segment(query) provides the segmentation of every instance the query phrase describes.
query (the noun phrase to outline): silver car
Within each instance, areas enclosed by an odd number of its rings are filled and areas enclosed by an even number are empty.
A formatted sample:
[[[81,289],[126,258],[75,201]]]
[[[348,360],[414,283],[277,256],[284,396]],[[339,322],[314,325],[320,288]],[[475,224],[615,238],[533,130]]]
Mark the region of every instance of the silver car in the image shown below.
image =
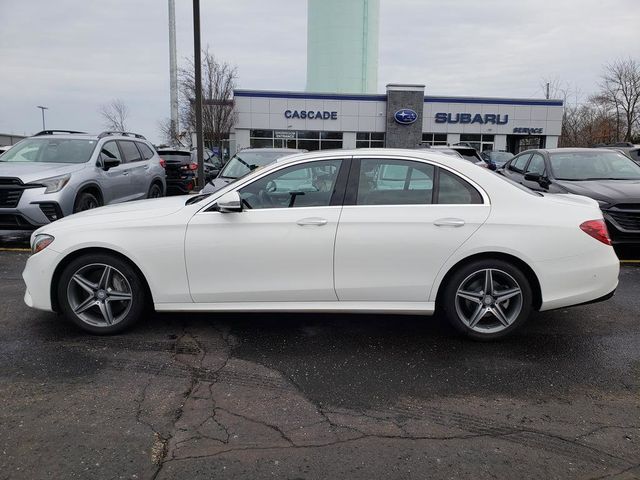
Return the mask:
[[[0,157],[0,230],[31,230],[77,212],[105,205],[134,200],[164,196],[166,190],[165,173],[161,160],[150,143],[141,135],[124,132],[104,132],[98,135],[90,135],[78,132],[47,130],[19,142]]]

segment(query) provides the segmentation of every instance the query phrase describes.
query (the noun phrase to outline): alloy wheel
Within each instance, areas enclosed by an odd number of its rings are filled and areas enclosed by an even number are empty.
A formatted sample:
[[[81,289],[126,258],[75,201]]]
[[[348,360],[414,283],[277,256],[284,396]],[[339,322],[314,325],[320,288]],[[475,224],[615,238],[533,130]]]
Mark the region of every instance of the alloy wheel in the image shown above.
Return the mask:
[[[465,326],[478,333],[496,333],[504,330],[515,322],[523,308],[523,290],[514,277],[501,270],[488,268],[479,270],[466,277],[461,283],[456,291],[455,302],[456,313]]]
[[[67,299],[70,307],[77,317],[87,324],[97,327],[108,327],[119,323],[125,318],[131,309],[133,298],[131,286],[126,277],[117,269],[107,264],[97,263],[84,266],[72,275],[67,287]]]

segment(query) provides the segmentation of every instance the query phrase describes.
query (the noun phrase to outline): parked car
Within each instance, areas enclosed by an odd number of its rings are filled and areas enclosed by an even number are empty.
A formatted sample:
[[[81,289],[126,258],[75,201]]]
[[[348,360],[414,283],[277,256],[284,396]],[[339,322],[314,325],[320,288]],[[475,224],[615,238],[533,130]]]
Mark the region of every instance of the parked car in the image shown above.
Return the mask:
[[[444,154],[452,150],[456,152],[463,158],[474,163],[479,166],[493,170],[497,169],[495,163],[482,157],[475,148],[463,145],[451,145],[447,146],[433,146],[429,148],[436,150],[442,150]]]
[[[505,151],[488,150],[480,153],[482,157],[486,162],[495,164],[498,169],[504,166],[504,164],[514,157],[512,153]]]
[[[149,304],[159,311],[313,311],[433,314],[439,308],[456,328],[470,337],[487,340],[502,337],[518,329],[534,310],[556,309],[610,298],[618,284],[619,264],[596,201],[582,196],[541,195],[461,159],[436,154],[428,150],[363,149],[314,152],[290,156],[252,172],[212,194],[169,198],[83,212],[37,230],[31,237],[32,252],[23,274],[26,285],[25,301],[30,307],[61,312],[82,328],[96,334],[116,333],[138,321]],[[215,246],[216,256],[207,254]]]
[[[302,150],[283,148],[258,148],[254,149],[245,149],[235,154],[222,169],[216,178],[210,180],[204,188],[201,193],[212,193],[246,175],[257,168],[266,166],[287,155],[303,152]]]
[[[0,157],[0,229],[29,230],[78,212],[105,205],[133,200],[163,196],[165,192],[165,172],[160,163],[160,159],[150,143],[141,135],[123,132],[106,132],[96,135],[68,131],[46,130],[19,142]]]
[[[561,149],[530,150],[515,156],[500,172],[506,177],[536,191],[552,193],[568,193],[587,196],[597,201],[601,208],[614,244],[640,244],[640,166],[618,151],[607,149],[581,148],[559,148]]]

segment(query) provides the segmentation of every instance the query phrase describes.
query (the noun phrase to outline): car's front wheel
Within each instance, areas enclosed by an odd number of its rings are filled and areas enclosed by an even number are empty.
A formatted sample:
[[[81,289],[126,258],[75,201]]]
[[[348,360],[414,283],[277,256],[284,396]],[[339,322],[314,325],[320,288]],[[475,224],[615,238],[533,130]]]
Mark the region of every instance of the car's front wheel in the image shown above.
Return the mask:
[[[475,261],[461,267],[451,276],[445,288],[442,300],[445,313],[448,319],[455,328],[469,337],[480,340],[491,340],[503,337],[511,333],[526,321],[532,310],[532,292],[529,280],[520,269],[509,263],[498,259],[488,259]]]
[[[59,304],[64,315],[85,331],[96,334],[113,334],[123,331],[138,321],[144,312],[147,299],[146,288],[137,271],[127,262],[115,256],[107,254],[84,255],[73,260],[65,268],[60,278],[57,292]]]
[[[101,206],[101,202],[93,193],[87,192],[82,192],[75,200],[73,212],[76,213],[96,208]]]

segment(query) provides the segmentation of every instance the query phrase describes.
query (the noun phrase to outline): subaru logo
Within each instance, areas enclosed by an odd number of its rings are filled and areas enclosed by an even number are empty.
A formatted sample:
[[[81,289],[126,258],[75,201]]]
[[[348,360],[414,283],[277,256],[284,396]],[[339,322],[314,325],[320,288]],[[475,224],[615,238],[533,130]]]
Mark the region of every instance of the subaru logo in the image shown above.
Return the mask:
[[[406,125],[414,123],[418,117],[417,113],[411,109],[405,108],[399,110],[395,112],[394,117],[397,123]]]

